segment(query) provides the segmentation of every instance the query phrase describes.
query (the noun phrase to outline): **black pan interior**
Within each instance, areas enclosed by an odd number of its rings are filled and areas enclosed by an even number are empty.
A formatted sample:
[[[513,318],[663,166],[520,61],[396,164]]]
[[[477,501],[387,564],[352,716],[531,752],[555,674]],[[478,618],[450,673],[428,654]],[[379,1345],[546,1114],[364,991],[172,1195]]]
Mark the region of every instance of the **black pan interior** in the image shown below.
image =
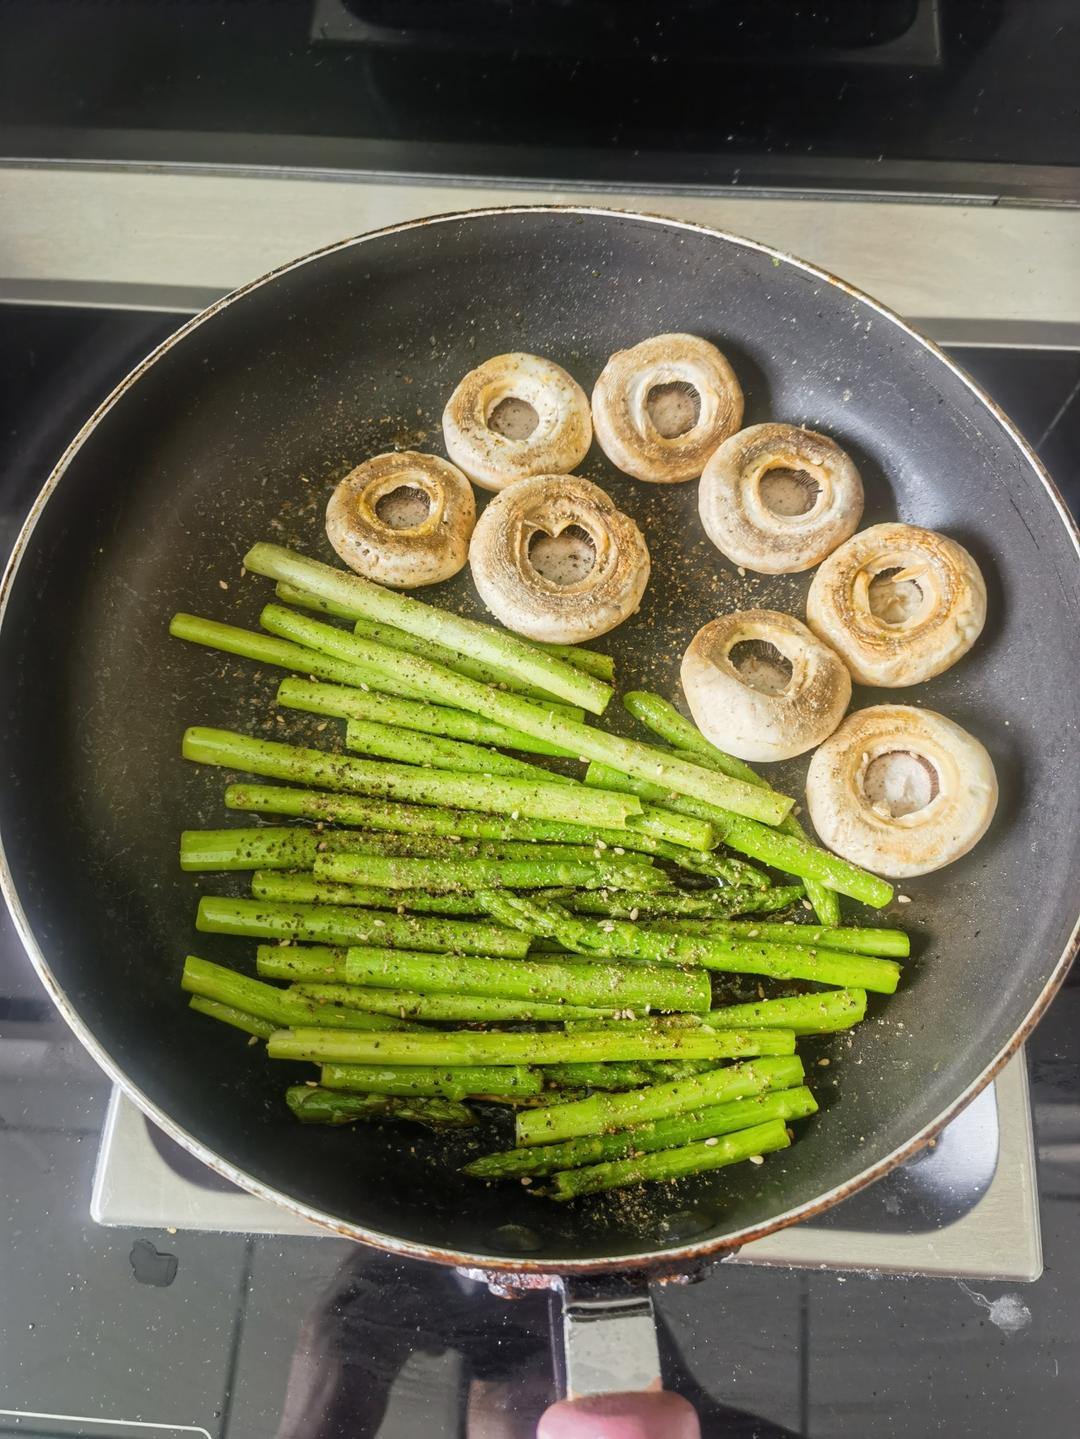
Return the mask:
[[[764,1224],[849,1182],[911,1140],[973,1084],[1035,1006],[1067,943],[1076,912],[1079,830],[1074,687],[1080,659],[1077,552],[1058,507],[1005,426],[947,364],[876,308],[813,273],[735,241],[645,218],[552,211],[458,217],[374,236],[285,271],[211,315],[140,374],[76,449],[26,544],[0,639],[3,838],[13,883],[36,943],[78,1017],[122,1072],[182,1129],[247,1174],[338,1220],[410,1245],[551,1264],[635,1256]],[[292,1124],[279,1097],[296,1070],[267,1064],[237,1036],[188,1011],[176,985],[185,951],[246,963],[255,946],[194,934],[196,892],[240,890],[237,881],[181,877],[174,856],[181,827],[231,823],[220,803],[225,776],[183,763],[178,740],[191,722],[303,735],[303,721],[275,722],[273,674],[168,640],[166,622],[177,608],[253,625],[269,585],[241,574],[241,556],[255,539],[276,539],[330,560],[321,514],[332,484],[363,457],[392,446],[441,449],[439,413],[456,380],[483,357],[520,348],[555,357],[589,389],[609,353],[656,332],[685,330],[709,337],[729,355],[747,393],[747,423],[778,417],[827,430],[856,457],[868,486],[867,523],[894,517],[949,531],[977,556],[990,586],[990,623],[973,653],[952,671],[913,692],[857,693],[856,704],[892,697],[940,709],[982,737],[997,764],[1003,798],[991,834],[970,857],[938,875],[900,886],[913,902],[894,911],[918,936],[902,992],[852,1039],[808,1046],[824,1108],[787,1154],[654,1196],[554,1209],[518,1188],[490,1190],[457,1179],[436,1144],[386,1127],[324,1132]],[[640,614],[608,639],[626,685],[648,683],[675,695],[679,654],[696,628],[718,611],[758,604],[801,612],[807,578],[741,578],[706,542],[696,516],[696,486],[652,487],[618,477],[595,449],[581,470],[607,487],[646,532],[655,571]],[[481,614],[467,576],[429,593],[433,600]],[[798,788],[802,764],[782,777]]]

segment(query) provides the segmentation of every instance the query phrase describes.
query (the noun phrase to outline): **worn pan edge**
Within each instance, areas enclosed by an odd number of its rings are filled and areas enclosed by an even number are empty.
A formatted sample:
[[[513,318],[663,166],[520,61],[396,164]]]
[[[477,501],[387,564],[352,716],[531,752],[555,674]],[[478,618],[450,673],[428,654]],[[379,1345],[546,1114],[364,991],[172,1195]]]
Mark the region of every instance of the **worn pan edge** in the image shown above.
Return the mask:
[[[343,1221],[280,1192],[230,1163],[182,1128],[131,1080],[87,1027],[54,976],[20,903],[0,832],[0,888],[20,938],[48,994],[69,1027],[109,1078],[162,1130],[210,1168],[246,1191],[324,1229],[394,1254],[515,1276],[525,1285],[551,1275],[613,1272],[647,1267],[669,1273],[708,1256],[729,1251],[817,1215],[868,1186],[917,1153],[989,1084],[1023,1043],[1048,1008],[1080,947],[1080,914],[1040,994],[1013,1035],[964,1091],[910,1140],[842,1185],[770,1220],[715,1239],[617,1258],[564,1261],[441,1249],[408,1241]],[[281,275],[326,255],[367,241],[430,226],[499,215],[545,214],[613,217],[705,234],[732,246],[760,253],[812,276],[858,300],[921,345],[963,383],[1003,429],[1047,493],[1080,558],[1080,531],[1054,482],[1029,444],[990,396],[947,353],[880,302],[826,270],[767,244],[704,225],[643,212],[577,205],[519,205],[454,212],[408,221],[334,242],[280,266],[234,290],[192,318],[148,354],[113,390],[77,432],[44,484],[18,534],[0,584],[0,630],[24,553],[38,522],[76,453],[108,412],[161,356],[229,305]]]

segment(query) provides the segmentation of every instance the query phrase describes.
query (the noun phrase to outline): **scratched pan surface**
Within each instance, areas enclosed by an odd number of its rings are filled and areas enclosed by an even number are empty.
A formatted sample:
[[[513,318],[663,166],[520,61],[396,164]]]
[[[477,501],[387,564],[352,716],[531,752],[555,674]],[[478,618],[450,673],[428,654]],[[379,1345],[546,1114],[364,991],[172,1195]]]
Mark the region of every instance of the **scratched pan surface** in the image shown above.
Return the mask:
[[[122,386],[75,443],[51,481],[19,546],[0,638],[2,810],[8,897],[43,979],[82,1039],[160,1122],[197,1153],[247,1186],[385,1247],[512,1268],[568,1269],[666,1261],[740,1240],[811,1212],[888,1169],[986,1081],[1046,1003],[1062,973],[1076,918],[1080,836],[1074,689],[1080,666],[1080,565],[1064,511],[1010,427],[956,369],[887,313],[819,272],[740,240],[644,217],[537,209],[449,217],[355,240],[282,271],[193,322]],[[973,652],[949,673],[910,692],[856,692],[856,705],[894,698],[940,709],[984,739],[997,767],[1003,795],[992,831],[971,856],[939,874],[902,885],[912,902],[891,912],[917,935],[900,993],[851,1039],[804,1044],[823,1108],[786,1154],[667,1190],[555,1208],[514,1187],[489,1190],[459,1178],[447,1162],[466,1155],[406,1128],[302,1129],[283,1110],[282,1088],[303,1070],[268,1063],[240,1037],[187,1010],[177,984],[184,953],[250,964],[255,945],[194,933],[197,892],[241,892],[240,880],[180,876],[175,851],[181,827],[233,823],[221,805],[224,774],[181,762],[179,736],[192,723],[302,736],[310,732],[299,716],[274,723],[274,674],[167,640],[167,619],[177,608],[253,625],[269,586],[240,572],[241,556],[255,539],[281,540],[329,561],[321,514],[334,481],[363,458],[392,446],[442,449],[438,416],[458,377],[488,355],[523,348],[556,358],[589,390],[609,353],[660,331],[704,334],[728,354],[747,394],[746,423],[780,418],[825,429],[855,456],[868,486],[867,523],[896,518],[948,531],[973,551],[988,581],[989,624]],[[618,477],[595,448],[581,471],[604,485],[645,530],[655,567],[640,613],[602,643],[616,656],[622,683],[677,693],[678,657],[697,627],[718,612],[754,604],[802,612],[808,577],[740,578],[705,539],[696,516],[696,484],[657,488]],[[466,576],[426,594],[477,616],[483,611]],[[805,765],[797,762],[776,776],[799,792]]]

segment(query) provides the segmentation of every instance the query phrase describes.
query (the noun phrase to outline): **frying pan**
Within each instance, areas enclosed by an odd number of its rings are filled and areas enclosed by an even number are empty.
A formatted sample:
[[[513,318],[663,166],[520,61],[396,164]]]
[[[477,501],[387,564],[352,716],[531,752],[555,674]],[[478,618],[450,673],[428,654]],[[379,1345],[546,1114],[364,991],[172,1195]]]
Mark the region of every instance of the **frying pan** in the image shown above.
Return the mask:
[[[645,215],[544,207],[449,215],[347,240],[272,273],[198,315],[136,368],[77,435],[36,502],[6,573],[0,631],[3,887],[23,939],[51,996],[92,1054],[156,1122],[208,1164],[248,1189],[342,1233],[399,1253],[535,1277],[647,1267],[674,1269],[825,1209],[911,1155],[993,1076],[1039,1017],[1066,971],[1075,938],[1080,839],[1073,686],[1080,669],[1080,577],[1076,534],[1045,473],[1010,423],[951,360],[878,304],[822,271],[745,239]],[[178,741],[189,723],[273,732],[274,675],[167,639],[168,616],[183,609],[253,626],[269,587],[241,573],[241,556],[255,539],[273,539],[331,561],[321,516],[331,485],[364,457],[391,447],[441,448],[440,411],[457,379],[487,355],[525,348],[561,362],[589,389],[609,353],[662,330],[704,334],[727,353],[747,393],[746,424],[778,417],[828,431],[856,458],[867,488],[866,524],[895,518],[950,532],[974,553],[989,584],[989,624],[971,655],[912,693],[857,691],[856,705],[898,698],[943,711],[986,742],[1002,783],[993,829],[966,860],[902,887],[913,901],[888,917],[911,925],[916,943],[900,991],[852,1036],[819,1043],[822,1109],[790,1149],[759,1168],[708,1175],[643,1199],[546,1206],[516,1186],[489,1189],[459,1178],[443,1145],[377,1126],[342,1132],[294,1126],[280,1099],[292,1075],[185,1007],[177,982],[185,951],[232,963],[245,958],[241,942],[193,933],[197,880],[178,874],[175,843],[182,827],[225,824],[222,774],[183,763]],[[678,696],[678,657],[696,628],[718,612],[757,604],[802,613],[808,577],[740,577],[705,540],[696,515],[696,485],[648,486],[619,477],[595,449],[583,466],[645,530],[655,570],[640,613],[605,640],[624,682]],[[484,614],[466,575],[424,596],[473,616]],[[769,776],[799,794],[805,765],[793,764]],[[226,893],[235,882],[213,876],[202,888]],[[309,733],[299,716],[286,727],[302,743]]]

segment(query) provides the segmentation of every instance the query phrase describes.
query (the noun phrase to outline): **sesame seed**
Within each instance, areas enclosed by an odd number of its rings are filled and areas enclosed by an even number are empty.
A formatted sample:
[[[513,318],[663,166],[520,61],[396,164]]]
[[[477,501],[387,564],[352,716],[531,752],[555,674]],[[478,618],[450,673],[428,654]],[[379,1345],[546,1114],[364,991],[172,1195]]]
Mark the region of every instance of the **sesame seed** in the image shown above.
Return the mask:
[[[897,899],[898,903],[905,904],[911,903],[911,897],[904,894],[898,894]]]
[[[756,1165],[760,1165],[764,1163],[764,1158],[760,1155],[749,1156],[749,1163]]]
[[[818,1060],[817,1062],[820,1067],[828,1067],[831,1062],[829,1058],[825,1057]]]
[[[704,1143],[706,1147],[714,1147],[718,1145],[719,1141],[717,1137],[712,1137],[705,1139]]]

